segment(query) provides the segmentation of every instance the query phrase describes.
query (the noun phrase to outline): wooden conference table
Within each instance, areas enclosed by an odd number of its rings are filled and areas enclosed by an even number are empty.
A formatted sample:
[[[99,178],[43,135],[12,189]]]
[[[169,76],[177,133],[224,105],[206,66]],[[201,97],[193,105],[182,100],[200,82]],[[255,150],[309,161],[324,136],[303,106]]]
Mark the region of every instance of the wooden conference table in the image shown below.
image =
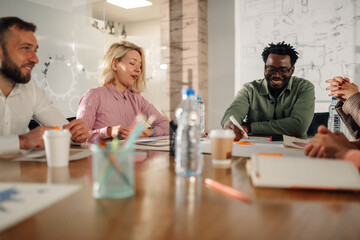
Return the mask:
[[[204,154],[205,162],[201,179],[177,177],[174,172],[174,158],[168,156],[168,152],[147,151],[147,160],[136,164],[136,196],[120,200],[97,199],[92,197],[91,168],[91,157],[69,163],[69,168],[52,169],[51,180],[46,163],[0,161],[0,182],[13,182],[60,183],[79,184],[83,187],[73,194],[13,226],[0,232],[0,239],[158,239],[308,239],[360,239],[360,193],[304,190],[293,190],[262,188],[253,188],[245,170],[245,158],[234,157],[231,168],[227,169],[213,168],[210,155]],[[207,177],[231,186],[251,196],[251,203],[245,203],[226,196],[205,186],[204,181]]]

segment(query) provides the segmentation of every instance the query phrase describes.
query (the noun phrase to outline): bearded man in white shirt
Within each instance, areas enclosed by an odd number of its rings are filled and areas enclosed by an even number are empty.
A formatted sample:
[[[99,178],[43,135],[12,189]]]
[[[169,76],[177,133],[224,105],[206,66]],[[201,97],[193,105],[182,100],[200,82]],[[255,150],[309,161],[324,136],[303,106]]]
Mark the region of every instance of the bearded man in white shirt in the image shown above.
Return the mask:
[[[74,120],[69,123],[63,115],[47,98],[42,90],[38,88],[35,82],[30,81],[32,69],[39,61],[36,54],[38,47],[37,39],[34,34],[36,27],[34,24],[26,22],[16,17],[4,17],[0,19],[0,125],[0,154],[17,152],[21,149],[27,150],[44,148],[44,143],[42,137],[44,131],[50,129],[57,125],[67,129],[72,133],[72,141],[80,143],[86,141],[89,136],[88,129],[85,123],[79,119]],[[28,132],[28,124],[32,118],[42,125]]]

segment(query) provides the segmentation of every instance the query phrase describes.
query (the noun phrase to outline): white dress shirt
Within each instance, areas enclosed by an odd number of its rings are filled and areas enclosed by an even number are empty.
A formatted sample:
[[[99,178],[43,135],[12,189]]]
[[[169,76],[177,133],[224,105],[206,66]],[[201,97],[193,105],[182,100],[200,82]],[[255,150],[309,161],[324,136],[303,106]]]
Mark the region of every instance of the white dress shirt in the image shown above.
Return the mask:
[[[0,154],[19,152],[19,139],[18,135],[25,134],[28,130],[28,124],[33,117],[39,124],[46,126],[57,126],[61,127],[68,122],[62,113],[55,107],[51,101],[49,101],[44,92],[38,87],[33,80],[26,84],[17,84],[6,98],[0,89]]]

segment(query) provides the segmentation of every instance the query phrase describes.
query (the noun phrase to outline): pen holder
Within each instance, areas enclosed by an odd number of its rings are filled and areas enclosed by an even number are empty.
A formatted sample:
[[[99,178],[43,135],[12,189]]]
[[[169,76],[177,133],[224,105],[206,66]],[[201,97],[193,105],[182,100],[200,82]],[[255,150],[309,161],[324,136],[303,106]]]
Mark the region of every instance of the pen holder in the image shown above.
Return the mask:
[[[170,138],[169,155],[171,156],[175,156],[176,137],[177,125],[172,119],[170,122],[170,128],[169,126],[170,132],[169,134]]]
[[[122,152],[120,148],[114,150],[106,147],[104,148],[100,147],[95,144],[91,145],[92,155],[92,166],[93,188],[93,196],[96,198],[124,198],[133,196],[135,192],[134,189],[135,182],[134,179],[134,166],[133,153],[129,152],[126,156],[122,156]]]

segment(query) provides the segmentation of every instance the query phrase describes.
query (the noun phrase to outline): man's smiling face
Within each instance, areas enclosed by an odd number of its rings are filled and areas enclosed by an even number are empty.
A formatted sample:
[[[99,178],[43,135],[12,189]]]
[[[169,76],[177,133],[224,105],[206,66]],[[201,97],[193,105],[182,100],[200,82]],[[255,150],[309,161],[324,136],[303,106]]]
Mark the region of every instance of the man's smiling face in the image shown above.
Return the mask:
[[[39,61],[37,57],[36,52],[38,48],[38,44],[35,36],[33,32],[19,29],[15,27],[11,27],[7,37],[6,42],[5,48],[2,49],[2,58],[0,64],[0,71],[2,75],[6,77],[10,80],[17,83],[26,83],[30,81],[31,77],[31,72],[34,67]]]
[[[294,71],[294,66],[291,66],[290,57],[289,55],[285,55],[269,54],[265,66],[264,75],[267,81],[269,87],[276,89],[278,89],[282,88],[289,82],[290,78]]]

